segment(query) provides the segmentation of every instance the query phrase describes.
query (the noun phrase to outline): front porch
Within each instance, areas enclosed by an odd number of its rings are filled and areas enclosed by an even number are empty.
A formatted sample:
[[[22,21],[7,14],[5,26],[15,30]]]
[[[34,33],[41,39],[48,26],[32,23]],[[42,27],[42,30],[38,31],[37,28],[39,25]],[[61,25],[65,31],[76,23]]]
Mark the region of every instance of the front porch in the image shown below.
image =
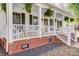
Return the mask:
[[[60,41],[60,40],[69,46],[73,46],[74,48],[73,44],[74,46],[77,42],[76,35],[74,31],[74,27],[70,24],[68,26],[64,26],[64,18],[65,16],[69,16],[71,19],[73,16],[71,18],[71,15],[69,15],[65,12],[61,12],[63,11],[59,9],[59,10],[54,7],[52,7],[51,5],[47,4],[33,4],[33,7],[32,12],[33,13],[29,14],[24,10],[21,8],[23,8],[23,4],[13,3],[15,4],[7,4],[7,16],[6,14],[7,18],[5,22],[4,20],[4,24],[0,27],[1,28],[0,33],[1,31],[0,37],[3,38],[3,37],[6,38],[6,53],[7,51],[10,55],[11,54],[23,51],[24,50],[28,50],[28,49],[37,47],[43,45],[50,43],[56,42],[55,43],[61,42]],[[45,17],[44,14],[44,12],[51,6],[51,8],[52,11],[54,11],[54,15],[50,17]]]

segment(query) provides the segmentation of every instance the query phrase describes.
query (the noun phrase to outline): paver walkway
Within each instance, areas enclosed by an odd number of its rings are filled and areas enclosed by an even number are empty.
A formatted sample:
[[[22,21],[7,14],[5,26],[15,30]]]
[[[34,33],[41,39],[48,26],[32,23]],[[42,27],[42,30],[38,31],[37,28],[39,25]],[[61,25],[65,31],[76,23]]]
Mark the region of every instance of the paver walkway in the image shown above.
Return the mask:
[[[69,47],[64,44],[59,43],[61,44],[51,43],[49,43],[49,44],[39,47],[31,49],[30,50],[21,52],[11,56],[79,56],[79,48],[75,48]],[[0,45],[0,56],[6,56],[7,55],[4,51],[4,50]]]
[[[65,45],[63,45],[57,49],[51,50],[45,53],[41,54],[41,56],[79,56],[79,48],[72,48]]]
[[[0,45],[0,56],[6,56],[7,55],[4,48]]]

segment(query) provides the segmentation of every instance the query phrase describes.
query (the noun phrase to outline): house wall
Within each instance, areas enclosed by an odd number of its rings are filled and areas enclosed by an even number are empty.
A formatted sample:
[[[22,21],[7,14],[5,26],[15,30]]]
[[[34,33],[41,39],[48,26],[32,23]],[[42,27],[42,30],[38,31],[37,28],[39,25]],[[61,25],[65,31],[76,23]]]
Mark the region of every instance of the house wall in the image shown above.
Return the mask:
[[[49,36],[39,37],[26,39],[16,40],[18,41],[13,41],[13,43],[9,43],[9,48],[8,46],[9,52],[7,53],[12,54],[13,54],[21,52],[25,50],[31,49],[37,47],[47,44],[52,43],[58,43],[62,42],[58,39],[60,38],[56,38],[58,37],[51,35],[53,36]],[[22,11],[23,5],[21,4],[14,4],[13,7],[13,12],[16,12],[23,13],[21,12],[26,13],[25,22],[26,20],[26,25],[29,25],[29,17],[28,16],[29,14],[23,10]],[[34,5],[33,7],[32,14],[36,16],[38,16],[38,7]],[[21,48],[23,44],[27,44],[25,45],[29,44],[29,48],[28,48],[23,49]],[[43,9],[42,12],[43,10],[42,14],[45,14],[43,12],[47,10]],[[50,40],[51,38],[51,42],[47,42]],[[42,25],[44,25],[43,22]],[[43,16],[42,15],[42,17],[43,17]]]
[[[0,12],[0,28],[4,26],[5,24],[6,26],[6,16],[5,12],[1,11]]]
[[[22,51],[26,50],[37,47],[50,43],[59,43],[62,41],[58,40],[60,39],[55,36],[45,36],[43,37],[39,37],[27,39],[23,39],[15,41],[11,42],[13,43],[8,43],[8,53],[11,54],[17,53]],[[14,2],[13,7],[13,12],[24,13],[25,13],[25,17],[26,15],[25,20],[25,24],[28,25],[29,25],[29,16],[28,18],[29,14],[27,12],[26,13],[24,9],[23,11],[23,5],[21,4],[16,3],[16,5]],[[1,23],[0,21],[1,25],[0,26],[2,27],[7,23],[5,22],[6,16],[4,16],[4,13],[0,13],[0,17],[1,21],[0,19]],[[40,15],[38,13],[38,7],[37,6],[33,6],[32,14],[36,16]],[[0,41],[3,47],[6,48],[6,44],[7,42],[5,38],[6,37],[0,39],[2,41]],[[23,48],[21,48],[23,44],[29,44],[29,48],[21,49]],[[50,37],[51,41],[52,42],[48,42]],[[43,22],[42,25],[44,25]],[[44,9],[44,11],[45,11],[45,10]],[[43,16],[42,15],[42,17],[43,17]]]

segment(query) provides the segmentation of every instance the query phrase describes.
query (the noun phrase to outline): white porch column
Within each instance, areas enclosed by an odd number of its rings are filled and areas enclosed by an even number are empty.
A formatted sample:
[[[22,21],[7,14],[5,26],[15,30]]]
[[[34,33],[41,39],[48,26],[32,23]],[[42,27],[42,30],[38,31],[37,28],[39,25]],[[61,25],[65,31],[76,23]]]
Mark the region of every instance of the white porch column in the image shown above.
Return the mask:
[[[69,20],[69,24],[68,28],[69,26],[68,37],[68,44],[70,47],[71,43],[71,33],[70,28],[71,30],[70,23],[70,17]]]
[[[64,14],[63,16],[62,23],[62,27],[64,27]]]
[[[8,37],[7,35],[8,43],[12,43],[12,31],[13,25],[12,27],[13,22],[13,18],[12,7],[12,3],[7,3],[7,33]]]
[[[48,33],[50,36],[50,18],[48,18]]]
[[[54,23],[53,21],[54,25],[54,35],[56,35],[56,21],[55,23],[56,16],[56,12],[54,12]]]
[[[42,29],[41,24],[41,19],[42,15],[41,14],[41,9],[43,9],[39,6],[38,5],[39,9],[39,17],[38,15],[39,23],[39,34],[41,38],[41,27]]]

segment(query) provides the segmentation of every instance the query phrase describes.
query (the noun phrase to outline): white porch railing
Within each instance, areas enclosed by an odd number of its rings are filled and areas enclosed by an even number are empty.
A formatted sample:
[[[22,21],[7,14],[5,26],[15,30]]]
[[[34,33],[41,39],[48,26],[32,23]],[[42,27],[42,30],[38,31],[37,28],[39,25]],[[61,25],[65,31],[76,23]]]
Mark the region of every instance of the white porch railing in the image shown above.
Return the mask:
[[[23,39],[23,38],[27,39],[27,38],[33,38],[33,37],[37,37],[40,36],[40,31],[39,31],[40,28],[39,25],[24,25],[24,24],[13,24],[13,34],[12,35],[13,35],[13,39]],[[62,41],[64,41],[65,42],[64,40],[68,40],[66,41],[66,44],[68,44],[68,41],[69,39],[68,38],[69,38],[69,32],[71,32],[70,34],[70,41],[71,39],[75,40],[75,34],[72,33],[73,30],[73,27],[60,27],[60,28],[55,28],[54,26],[41,26],[41,36],[49,36],[49,35],[54,35],[54,30],[56,35],[60,36],[59,34],[64,34],[66,38],[65,39],[63,35],[60,37],[61,38],[63,37]],[[72,34],[71,34],[72,33]]]
[[[37,25],[29,25],[17,24],[13,24],[13,38],[16,39],[24,38],[37,36],[39,35],[39,31],[37,30],[39,30],[39,26]]]
[[[50,34],[54,35],[54,26],[50,26],[49,29]]]
[[[59,27],[61,28],[56,28],[55,32],[56,30],[56,35],[61,34],[65,34],[67,37],[69,32],[69,27]]]
[[[41,33],[41,35],[50,35],[48,34],[54,35],[54,27],[52,26],[42,26]]]
[[[13,24],[13,39],[19,39],[24,38],[33,37],[40,36],[40,33],[39,28],[40,30],[39,26],[40,25],[29,25],[17,24]],[[53,34],[53,28],[54,30],[53,26],[42,26],[41,33],[42,37],[44,35],[48,35],[49,33]]]
[[[56,30],[55,31],[57,31],[55,32],[56,35],[61,37],[60,38],[61,38],[62,42],[63,40],[66,40],[66,42],[64,41],[67,45],[69,40],[72,42],[72,39],[74,42],[77,42],[77,39],[76,39],[76,34],[73,26],[68,26],[68,27],[61,27],[61,28],[56,28]],[[62,35],[62,34],[64,34]],[[63,36],[63,35],[65,35]],[[65,37],[67,37],[65,38]],[[71,43],[70,43],[71,44]]]
[[[0,27],[0,37],[7,37],[7,25],[4,25]]]
[[[48,26],[42,26],[41,31],[41,35],[47,35],[48,33]]]

